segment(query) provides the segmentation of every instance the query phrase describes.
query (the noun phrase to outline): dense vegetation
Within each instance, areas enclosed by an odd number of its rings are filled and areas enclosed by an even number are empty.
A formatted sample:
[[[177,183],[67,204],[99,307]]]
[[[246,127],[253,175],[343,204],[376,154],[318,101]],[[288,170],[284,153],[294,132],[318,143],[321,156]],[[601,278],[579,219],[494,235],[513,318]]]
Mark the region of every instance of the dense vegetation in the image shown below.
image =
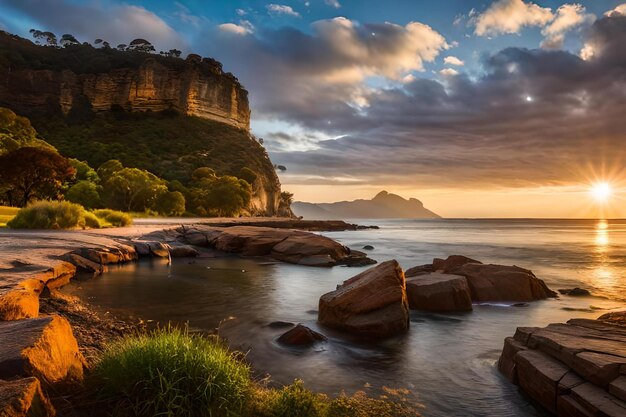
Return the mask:
[[[96,364],[89,380],[95,394],[114,415],[151,416],[159,415],[174,416],[194,416],[317,417],[365,417],[418,416],[417,412],[401,400],[403,393],[387,392],[396,400],[370,398],[361,392],[353,396],[344,396],[334,399],[309,391],[300,380],[279,390],[268,388],[253,380],[249,366],[239,357],[228,350],[218,338],[206,338],[199,336],[192,336],[178,329],[163,329],[153,333],[126,337],[110,345]]]
[[[226,135],[212,151],[192,153],[194,146],[200,147],[205,139],[201,137],[207,126],[205,120],[175,116],[162,116],[129,115],[122,118],[122,123],[113,125],[107,121],[107,117],[99,117],[92,124],[69,125],[62,119],[50,123],[56,127],[47,132],[57,132],[60,147],[66,147],[61,152],[40,137],[28,120],[7,109],[0,108],[0,204],[24,207],[37,200],[67,200],[90,210],[106,208],[128,212],[155,213],[166,216],[180,216],[187,213],[204,216],[236,216],[249,205],[252,191],[251,184],[257,180],[258,172],[243,164],[251,161],[263,166],[263,162],[254,158],[263,153],[251,153],[247,158],[231,153],[239,148],[243,153],[247,146],[240,146],[243,138],[237,135],[242,132],[215,122],[213,132],[220,132]],[[60,219],[60,207],[26,209],[12,225],[16,227],[25,227],[23,221],[31,220],[42,227],[94,227],[97,223],[90,214],[79,214],[70,206],[64,206],[70,219]],[[190,152],[181,156],[177,132],[183,131],[193,139],[183,152]],[[101,128],[106,133],[103,143],[93,139],[93,135],[98,136]],[[61,154],[84,156],[86,160],[67,158]],[[146,146],[152,140],[159,143],[163,148]],[[219,175],[217,170],[224,172],[236,172],[237,175]],[[150,170],[168,173],[165,179]],[[114,154],[123,159],[106,159]],[[212,162],[216,169],[207,167]]]

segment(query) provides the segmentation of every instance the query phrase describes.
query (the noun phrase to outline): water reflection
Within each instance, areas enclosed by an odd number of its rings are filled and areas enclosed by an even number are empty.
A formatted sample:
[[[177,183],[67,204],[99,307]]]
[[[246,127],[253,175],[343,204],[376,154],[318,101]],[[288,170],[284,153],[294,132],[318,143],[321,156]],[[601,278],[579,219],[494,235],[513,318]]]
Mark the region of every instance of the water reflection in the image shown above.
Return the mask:
[[[600,220],[596,225],[595,229],[596,233],[595,237],[596,249],[597,252],[605,252],[610,243],[609,236],[608,222],[604,220]]]

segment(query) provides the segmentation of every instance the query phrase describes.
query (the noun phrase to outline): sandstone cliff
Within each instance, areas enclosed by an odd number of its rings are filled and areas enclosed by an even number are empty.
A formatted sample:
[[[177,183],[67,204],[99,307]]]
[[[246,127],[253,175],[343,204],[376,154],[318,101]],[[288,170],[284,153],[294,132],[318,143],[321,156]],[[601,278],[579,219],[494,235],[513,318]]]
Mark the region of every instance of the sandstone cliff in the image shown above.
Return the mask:
[[[107,111],[117,107],[131,112],[148,111],[176,110],[180,113],[222,122],[243,129],[249,129],[250,111],[247,92],[232,74],[224,73],[217,61],[192,54],[185,60],[143,53],[96,49],[89,46],[76,46],[77,51],[70,58],[87,60],[91,65],[82,66],[67,62],[54,55],[69,55],[68,51],[33,45],[28,41],[0,33],[0,50],[9,56],[8,62],[0,63],[0,106],[9,107],[22,114],[47,113],[60,109],[66,115],[76,106],[83,106],[86,100],[95,112]],[[20,59],[12,59],[6,51],[14,52],[20,52]]]
[[[211,167],[221,175],[237,175],[245,166],[258,174],[252,185],[253,195],[246,214],[271,216],[291,214],[289,210],[280,210],[280,182],[264,149],[249,132],[250,116],[248,93],[233,74],[223,72],[220,62],[193,54],[184,59],[139,52],[120,51],[112,48],[95,48],[87,44],[58,48],[40,46],[19,37],[0,31],[0,107],[7,107],[22,115],[29,116],[39,132],[64,155],[88,161],[95,168],[108,159],[119,159],[127,166],[146,169],[165,179],[186,182],[192,170],[201,166]]]

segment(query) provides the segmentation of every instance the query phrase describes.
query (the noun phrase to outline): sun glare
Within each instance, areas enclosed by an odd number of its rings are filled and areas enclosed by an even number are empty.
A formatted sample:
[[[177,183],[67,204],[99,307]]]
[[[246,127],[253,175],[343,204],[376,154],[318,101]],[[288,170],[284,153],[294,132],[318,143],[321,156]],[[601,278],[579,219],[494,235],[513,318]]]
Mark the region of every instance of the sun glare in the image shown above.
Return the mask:
[[[610,184],[606,182],[601,182],[593,185],[590,190],[591,195],[597,202],[602,203],[606,203],[611,196],[612,192],[612,188]]]

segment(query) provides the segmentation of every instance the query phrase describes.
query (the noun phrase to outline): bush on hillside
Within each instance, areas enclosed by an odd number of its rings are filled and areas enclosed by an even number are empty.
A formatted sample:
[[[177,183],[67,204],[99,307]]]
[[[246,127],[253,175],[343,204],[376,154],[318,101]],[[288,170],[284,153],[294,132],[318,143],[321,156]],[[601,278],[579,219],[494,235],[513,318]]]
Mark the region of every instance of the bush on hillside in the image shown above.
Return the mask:
[[[71,186],[65,194],[65,198],[69,201],[79,204],[89,209],[97,208],[101,206],[101,202],[97,184],[87,180],[82,180]]]

